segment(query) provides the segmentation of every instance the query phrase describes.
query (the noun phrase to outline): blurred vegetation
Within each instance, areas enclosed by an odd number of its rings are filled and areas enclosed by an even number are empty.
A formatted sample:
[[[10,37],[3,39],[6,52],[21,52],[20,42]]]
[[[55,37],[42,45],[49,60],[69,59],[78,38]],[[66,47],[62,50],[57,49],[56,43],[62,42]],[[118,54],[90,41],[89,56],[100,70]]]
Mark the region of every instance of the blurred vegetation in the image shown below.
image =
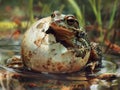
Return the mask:
[[[120,3],[119,5],[120,0],[114,0],[114,3],[113,0],[55,0],[57,1],[51,0],[0,0],[0,23],[0,32],[6,31],[7,30],[8,32],[14,30],[19,30],[23,32],[28,28],[30,24],[39,19],[43,17],[50,16],[53,11],[58,10],[62,13],[65,14],[72,14],[76,16],[80,23],[80,26],[84,27],[87,31],[89,34],[89,35],[93,41],[100,42],[104,43],[109,40],[110,42],[115,43],[116,40],[118,44],[120,43],[118,38],[120,38]],[[108,46],[110,45],[108,44],[107,44]]]

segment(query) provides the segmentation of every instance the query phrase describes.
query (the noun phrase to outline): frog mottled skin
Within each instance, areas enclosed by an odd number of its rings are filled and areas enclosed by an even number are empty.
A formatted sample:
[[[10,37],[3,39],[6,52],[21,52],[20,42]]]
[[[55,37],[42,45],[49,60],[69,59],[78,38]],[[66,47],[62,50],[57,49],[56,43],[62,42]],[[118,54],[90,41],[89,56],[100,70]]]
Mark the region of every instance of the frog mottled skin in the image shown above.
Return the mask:
[[[21,47],[21,59],[25,67],[26,67],[39,72],[61,73],[69,73],[79,71],[84,68],[93,72],[95,70],[101,66],[101,51],[98,44],[92,42],[91,44],[89,41],[87,35],[85,31],[82,27],[79,26],[79,22],[78,21],[74,15],[64,15],[57,11],[54,11],[51,16],[41,19],[36,22],[31,26],[29,30],[27,30],[23,38],[22,44]],[[7,65],[10,66],[10,63]]]

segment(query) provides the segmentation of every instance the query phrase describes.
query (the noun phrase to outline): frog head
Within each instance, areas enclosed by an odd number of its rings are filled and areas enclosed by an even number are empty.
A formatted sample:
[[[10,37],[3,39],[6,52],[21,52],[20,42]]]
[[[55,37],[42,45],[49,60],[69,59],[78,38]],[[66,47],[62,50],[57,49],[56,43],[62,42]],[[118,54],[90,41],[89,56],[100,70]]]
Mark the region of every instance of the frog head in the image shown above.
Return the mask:
[[[63,14],[62,14],[58,11],[54,11],[51,15],[51,26],[50,24],[51,29],[50,29],[53,33],[55,36],[57,40],[58,41],[62,43],[63,45],[73,47],[73,46],[77,46],[77,42],[76,44],[77,41],[82,43],[86,43],[84,42],[88,43],[86,37],[87,37],[86,34],[85,30],[84,30],[81,28],[77,19],[74,15],[70,14],[67,15]],[[77,39],[81,39],[80,41]]]
[[[54,11],[51,15],[52,21],[52,23],[54,23],[61,27],[67,28],[68,29],[75,30],[79,29],[79,23],[77,19],[74,15],[70,14],[66,15],[62,14],[58,11]]]

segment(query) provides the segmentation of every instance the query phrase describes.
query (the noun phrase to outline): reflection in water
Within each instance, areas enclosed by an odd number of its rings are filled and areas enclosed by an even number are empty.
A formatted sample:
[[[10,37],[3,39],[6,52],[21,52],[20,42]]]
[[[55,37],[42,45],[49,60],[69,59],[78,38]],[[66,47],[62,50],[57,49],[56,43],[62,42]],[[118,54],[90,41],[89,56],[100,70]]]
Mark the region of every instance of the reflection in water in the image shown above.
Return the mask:
[[[80,72],[69,74],[52,74],[42,73],[34,72],[26,70],[18,70],[10,68],[5,67],[1,65],[0,74],[0,78],[1,90],[119,90],[118,87],[118,80],[114,78],[108,79],[101,75],[100,76],[96,76],[97,74],[95,75],[85,76],[85,74],[84,72]]]
[[[89,85],[88,81],[74,81],[64,80],[66,81],[62,80],[44,80],[41,78],[36,79],[38,78],[36,78],[24,77],[17,73],[9,72],[10,71],[5,71],[1,70],[2,74],[1,72],[0,77],[1,89],[4,90],[70,90],[77,89],[81,90],[81,89],[85,88],[85,90],[89,90],[88,83]]]
[[[98,84],[94,84],[90,86],[90,89],[93,90],[119,90],[118,85],[118,80],[108,81],[104,80],[100,80]]]

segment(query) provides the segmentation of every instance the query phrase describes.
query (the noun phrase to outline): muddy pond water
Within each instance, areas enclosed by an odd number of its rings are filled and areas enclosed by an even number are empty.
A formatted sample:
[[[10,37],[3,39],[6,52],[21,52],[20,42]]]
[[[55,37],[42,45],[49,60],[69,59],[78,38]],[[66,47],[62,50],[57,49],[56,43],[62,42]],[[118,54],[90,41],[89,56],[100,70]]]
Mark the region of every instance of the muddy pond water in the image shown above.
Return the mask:
[[[64,74],[55,74],[41,73],[35,72],[28,70],[19,70],[11,68],[6,67],[6,63],[8,59],[15,55],[20,55],[20,42],[18,41],[5,39],[1,39],[0,42],[0,90],[120,90],[120,57],[112,56],[113,55],[108,56],[104,55],[103,60],[102,62],[103,66],[100,71],[95,73],[95,74],[86,75],[84,71],[74,72],[76,73]],[[109,79],[102,77],[104,78],[101,78],[97,77],[101,74],[106,74],[104,73],[110,74],[108,73],[112,73],[116,75],[114,78],[114,76]]]

